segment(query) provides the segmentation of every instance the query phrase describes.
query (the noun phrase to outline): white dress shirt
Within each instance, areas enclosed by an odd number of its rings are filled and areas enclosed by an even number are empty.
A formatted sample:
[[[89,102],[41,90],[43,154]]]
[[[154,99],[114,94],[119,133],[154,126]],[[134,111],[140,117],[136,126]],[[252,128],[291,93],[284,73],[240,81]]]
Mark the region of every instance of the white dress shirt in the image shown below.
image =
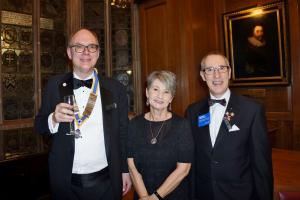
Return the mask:
[[[219,98],[214,97],[211,93],[210,95],[211,99],[224,99],[225,97],[226,102],[226,106],[224,106],[218,103],[213,104],[215,105],[210,106],[209,113],[210,111],[210,123],[209,125],[210,135],[212,146],[214,146],[216,139],[218,135],[223,118],[227,107],[230,95],[230,91],[228,88],[225,93]]]
[[[97,92],[97,99],[93,110],[89,118],[81,125],[80,130],[82,134],[82,138],[75,139],[75,149],[72,173],[81,174],[86,174],[98,171],[108,166],[105,147],[104,136],[103,124],[102,111],[100,91],[98,85]],[[85,87],[81,87],[72,91],[74,91],[75,98],[79,109],[80,117],[84,111],[87,102],[92,89]],[[58,129],[59,124],[52,128],[52,113],[48,119],[48,123],[51,133],[56,133]],[[93,74],[85,79],[86,80],[92,78]],[[74,78],[80,79],[75,73]],[[76,130],[79,127],[75,127]]]

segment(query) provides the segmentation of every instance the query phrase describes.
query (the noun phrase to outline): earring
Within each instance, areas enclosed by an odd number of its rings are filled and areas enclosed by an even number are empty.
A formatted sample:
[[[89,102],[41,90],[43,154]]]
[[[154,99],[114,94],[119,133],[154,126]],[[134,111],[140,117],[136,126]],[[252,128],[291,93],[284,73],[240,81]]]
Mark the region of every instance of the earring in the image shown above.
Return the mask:
[[[146,106],[149,106],[149,99],[147,98],[146,102]]]
[[[172,110],[171,103],[169,103],[168,110],[171,111]]]

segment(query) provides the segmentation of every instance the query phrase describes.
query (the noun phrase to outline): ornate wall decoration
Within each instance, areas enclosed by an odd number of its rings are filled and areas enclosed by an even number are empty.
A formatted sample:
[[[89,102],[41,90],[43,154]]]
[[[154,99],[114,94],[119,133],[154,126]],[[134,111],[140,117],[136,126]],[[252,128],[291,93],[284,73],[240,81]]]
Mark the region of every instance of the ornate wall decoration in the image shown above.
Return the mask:
[[[10,130],[6,131],[4,131],[4,152],[5,158],[12,158],[18,155],[19,154],[20,140],[19,136],[20,136],[18,131]]]
[[[17,81],[18,79],[17,84],[18,92],[23,95],[21,96],[24,97],[32,98],[32,95],[34,91],[34,82],[33,77],[29,76],[18,76]]]
[[[18,119],[18,112],[19,114],[18,109],[18,100],[14,97],[6,97],[8,98],[4,98],[4,103],[5,107],[3,107],[3,110],[4,120],[13,120]]]
[[[0,115],[2,116],[0,128],[0,144],[0,162],[5,160],[24,156],[30,154],[44,152],[43,145],[40,137],[32,128],[36,105],[41,98],[40,93],[47,83],[49,78],[57,74],[65,71],[67,61],[66,56],[66,45],[67,41],[66,34],[70,27],[66,27],[67,17],[66,19],[67,4],[66,0],[0,0],[0,29],[1,41],[0,45],[1,53],[1,75],[1,94],[0,99],[2,107]],[[33,28],[33,23],[39,23],[39,30]],[[34,5],[38,5],[41,7],[33,10]],[[54,55],[58,58],[54,62]],[[40,19],[35,18],[40,15]],[[41,79],[41,83],[37,82]],[[34,63],[40,60],[40,62]]]
[[[128,34],[126,30],[118,30],[117,32],[116,30],[115,37],[115,41],[117,46],[124,46],[128,44]]]
[[[13,50],[7,50],[3,52],[2,57],[2,71],[8,73],[13,73],[17,72],[17,61],[18,57],[15,51]]]
[[[126,50],[118,50],[116,53],[116,58],[115,56],[116,62],[116,66],[117,68],[126,66],[129,62],[129,58],[128,51]]]
[[[34,103],[32,99],[32,97],[30,98],[22,99],[20,107],[21,108],[20,111],[20,117],[23,118],[32,118],[34,115]]]
[[[62,55],[63,54],[58,54],[54,55],[54,64],[53,64],[55,72],[60,73],[65,72],[65,70],[67,67],[67,63],[68,59],[65,53]]]
[[[47,71],[51,71],[50,66],[51,68],[52,62],[52,56],[48,53],[43,53],[41,56],[41,65],[42,69]]]
[[[54,39],[55,43],[55,47],[57,51],[64,53],[65,53],[66,47],[66,39],[65,35],[61,32],[57,32],[56,34],[55,32],[55,37]]]
[[[17,32],[15,28],[11,26],[7,26],[9,27],[4,28],[2,35],[3,39],[3,41],[9,44],[14,44],[12,43],[16,42],[17,38]]]
[[[24,129],[21,129],[21,147],[20,151],[24,154],[27,153],[33,153],[37,152],[37,137],[38,135],[34,132],[33,128],[28,128]]]
[[[42,50],[47,50],[52,49],[53,37],[52,32],[47,30],[45,30],[41,31],[41,33],[40,38]]]
[[[20,45],[25,45],[23,46],[31,45],[32,43],[32,33],[31,29],[25,28],[21,28],[23,29],[20,29],[19,35],[19,39]]]
[[[96,68],[97,68],[99,73],[103,75],[106,74],[105,61],[105,21],[104,17],[105,9],[105,1],[103,0],[91,0],[93,1],[88,0],[84,0],[84,18],[83,16],[84,22],[83,20],[84,27],[86,27],[94,31],[97,35],[99,39],[100,51],[100,58],[96,64]]]
[[[21,73],[32,73],[33,71],[33,65],[32,61],[33,57],[32,53],[27,51],[22,51],[19,55],[18,59],[19,67],[18,66],[19,70],[17,70]]]
[[[122,73],[118,73],[116,76],[116,79],[126,87],[129,85],[130,78],[128,74],[125,72],[120,72]]]
[[[5,92],[4,95],[14,94],[16,91],[17,87],[16,74],[4,74],[2,78],[3,78],[3,82],[4,92]]]

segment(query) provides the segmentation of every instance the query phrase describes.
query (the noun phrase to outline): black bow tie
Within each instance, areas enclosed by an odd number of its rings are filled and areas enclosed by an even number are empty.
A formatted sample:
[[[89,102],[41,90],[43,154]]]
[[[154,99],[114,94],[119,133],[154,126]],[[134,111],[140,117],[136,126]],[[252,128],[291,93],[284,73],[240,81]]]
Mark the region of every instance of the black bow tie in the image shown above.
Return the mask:
[[[218,103],[224,106],[226,106],[226,99],[219,99],[221,100],[214,99],[210,99],[208,100],[209,106],[215,105],[213,104]]]
[[[91,88],[93,81],[93,79],[84,80],[80,80],[75,78],[73,78],[73,88],[76,89],[81,88],[79,87],[84,87],[84,86],[88,88]]]

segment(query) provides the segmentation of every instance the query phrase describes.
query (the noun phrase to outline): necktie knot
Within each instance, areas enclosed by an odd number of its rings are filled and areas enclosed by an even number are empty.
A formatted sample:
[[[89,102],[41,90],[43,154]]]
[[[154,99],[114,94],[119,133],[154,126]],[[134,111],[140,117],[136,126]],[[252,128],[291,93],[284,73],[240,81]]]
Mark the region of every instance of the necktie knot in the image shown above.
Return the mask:
[[[218,103],[224,106],[226,106],[226,99],[218,99],[220,100],[216,99],[210,99],[208,100],[209,106],[212,106],[216,103]]]
[[[84,80],[80,80],[75,78],[73,78],[73,81],[74,89],[79,89],[77,88],[84,87],[91,88],[93,81],[93,79]]]

